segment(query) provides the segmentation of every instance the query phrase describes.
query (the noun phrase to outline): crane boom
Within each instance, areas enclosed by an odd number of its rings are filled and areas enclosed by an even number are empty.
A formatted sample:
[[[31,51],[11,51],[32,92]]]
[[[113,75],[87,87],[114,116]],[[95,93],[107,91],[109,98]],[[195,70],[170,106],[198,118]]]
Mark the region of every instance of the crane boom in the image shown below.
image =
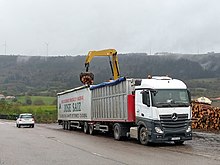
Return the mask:
[[[112,56],[112,62],[110,59],[110,64],[114,80],[118,78],[119,78],[120,75],[119,70],[118,59],[117,55],[117,51],[114,49],[105,49],[107,50],[93,51],[89,51],[89,52],[86,58],[85,63],[86,72],[80,74],[80,79],[83,84],[87,84],[89,85],[93,83],[94,76],[93,74],[89,72],[89,65],[94,56],[108,56],[108,57]]]

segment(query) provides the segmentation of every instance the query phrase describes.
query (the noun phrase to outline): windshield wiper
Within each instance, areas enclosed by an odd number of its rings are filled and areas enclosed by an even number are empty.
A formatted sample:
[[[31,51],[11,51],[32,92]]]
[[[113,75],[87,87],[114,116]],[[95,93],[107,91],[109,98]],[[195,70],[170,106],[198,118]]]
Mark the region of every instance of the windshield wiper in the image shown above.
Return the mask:
[[[189,105],[189,103],[175,103],[175,106],[182,107],[188,107]]]
[[[169,103],[165,103],[159,102],[160,103],[156,103],[155,106],[160,107],[171,107],[173,106]]]
[[[156,103],[155,106],[158,107],[187,107],[190,105],[187,103],[168,103],[158,102],[160,103]]]

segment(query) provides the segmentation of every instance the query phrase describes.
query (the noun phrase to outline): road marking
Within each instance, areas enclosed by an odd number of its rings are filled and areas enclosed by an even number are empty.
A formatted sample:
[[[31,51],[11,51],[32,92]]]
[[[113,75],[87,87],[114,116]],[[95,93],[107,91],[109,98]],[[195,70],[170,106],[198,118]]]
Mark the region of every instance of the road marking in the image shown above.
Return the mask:
[[[66,144],[64,143],[63,142],[59,140],[54,140],[57,142],[62,144]]]
[[[57,137],[51,137],[53,138],[42,135],[39,135],[41,136],[48,139],[64,145],[77,149],[90,154],[100,157],[107,160],[111,160],[111,161],[126,165],[128,165],[128,164],[121,161],[116,160],[112,158],[109,158],[109,157],[98,153],[92,152],[83,148],[72,145],[64,142],[58,139],[55,138]]]
[[[101,157],[105,157],[103,155],[96,153],[92,153],[93,154]]]

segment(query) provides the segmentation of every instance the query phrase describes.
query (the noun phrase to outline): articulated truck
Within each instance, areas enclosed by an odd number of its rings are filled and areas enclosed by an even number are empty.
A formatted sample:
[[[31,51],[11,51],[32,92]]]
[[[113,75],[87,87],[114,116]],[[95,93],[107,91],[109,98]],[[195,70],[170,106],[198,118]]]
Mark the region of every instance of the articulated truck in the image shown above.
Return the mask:
[[[190,93],[188,90],[186,85],[180,80],[174,79],[167,76],[159,76],[151,77],[151,76],[145,79],[137,79],[121,77],[112,81],[103,83],[96,85],[84,85],[80,87],[68,90],[57,94],[58,106],[58,123],[66,130],[77,129],[77,128],[81,129],[87,134],[93,134],[99,131],[104,132],[112,132],[115,140],[120,140],[126,137],[135,138],[143,145],[147,145],[150,143],[174,142],[176,144],[183,144],[185,140],[192,140],[191,120]]]

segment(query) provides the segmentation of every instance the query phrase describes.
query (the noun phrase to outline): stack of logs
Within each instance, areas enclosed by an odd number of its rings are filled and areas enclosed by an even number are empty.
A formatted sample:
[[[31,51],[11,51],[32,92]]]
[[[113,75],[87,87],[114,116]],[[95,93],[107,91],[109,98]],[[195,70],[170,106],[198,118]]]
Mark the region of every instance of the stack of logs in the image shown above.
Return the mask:
[[[192,105],[192,128],[196,129],[211,130],[209,131],[216,130],[220,130],[220,108],[218,107],[214,107],[210,105],[206,104],[199,103],[197,102],[193,102]]]

